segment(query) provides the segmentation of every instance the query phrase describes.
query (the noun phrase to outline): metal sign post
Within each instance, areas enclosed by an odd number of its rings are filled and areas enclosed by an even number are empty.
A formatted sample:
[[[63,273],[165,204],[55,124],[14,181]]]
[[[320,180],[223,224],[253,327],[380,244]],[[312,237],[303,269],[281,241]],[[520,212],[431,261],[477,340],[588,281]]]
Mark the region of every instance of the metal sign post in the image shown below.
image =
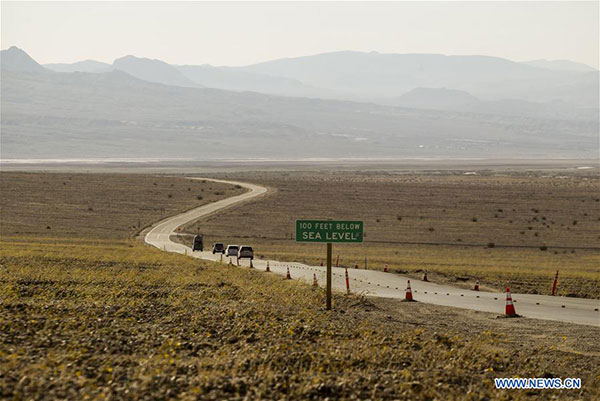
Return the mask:
[[[331,311],[332,301],[332,244],[330,241],[327,245],[327,256],[326,289],[326,309]]]
[[[332,304],[332,243],[361,243],[363,240],[363,221],[343,221],[321,220],[296,220],[296,242],[327,242],[327,248],[326,288],[326,309],[330,311]]]

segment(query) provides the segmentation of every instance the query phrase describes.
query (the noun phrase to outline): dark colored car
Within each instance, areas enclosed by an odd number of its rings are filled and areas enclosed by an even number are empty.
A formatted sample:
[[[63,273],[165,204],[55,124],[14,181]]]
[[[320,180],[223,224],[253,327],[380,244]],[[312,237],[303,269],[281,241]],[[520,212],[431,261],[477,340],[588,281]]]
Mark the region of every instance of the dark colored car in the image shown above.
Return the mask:
[[[214,254],[218,253],[225,254],[225,247],[223,243],[214,243],[212,249],[212,253]]]
[[[203,239],[202,235],[196,235],[194,238],[192,250],[195,251],[203,251]]]

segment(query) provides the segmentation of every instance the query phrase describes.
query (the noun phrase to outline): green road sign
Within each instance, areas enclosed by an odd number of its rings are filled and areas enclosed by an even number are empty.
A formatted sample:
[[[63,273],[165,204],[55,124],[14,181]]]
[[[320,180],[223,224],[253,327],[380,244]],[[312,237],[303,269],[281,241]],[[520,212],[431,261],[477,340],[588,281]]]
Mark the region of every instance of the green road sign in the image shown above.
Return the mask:
[[[363,242],[363,221],[342,221],[320,220],[296,220],[296,242],[314,242],[337,243],[358,243]]]

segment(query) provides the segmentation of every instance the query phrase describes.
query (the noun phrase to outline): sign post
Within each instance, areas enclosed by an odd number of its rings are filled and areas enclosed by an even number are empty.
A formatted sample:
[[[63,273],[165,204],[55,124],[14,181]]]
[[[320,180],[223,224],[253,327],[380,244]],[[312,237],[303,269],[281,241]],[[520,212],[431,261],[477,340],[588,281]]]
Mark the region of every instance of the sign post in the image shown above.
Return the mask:
[[[328,241],[327,246],[327,255],[326,288],[326,309],[331,311],[332,285],[332,243]]]
[[[332,243],[361,243],[363,240],[363,221],[343,221],[321,220],[296,220],[296,242],[323,242],[327,243],[327,259],[326,282],[326,309],[331,310],[332,286]]]

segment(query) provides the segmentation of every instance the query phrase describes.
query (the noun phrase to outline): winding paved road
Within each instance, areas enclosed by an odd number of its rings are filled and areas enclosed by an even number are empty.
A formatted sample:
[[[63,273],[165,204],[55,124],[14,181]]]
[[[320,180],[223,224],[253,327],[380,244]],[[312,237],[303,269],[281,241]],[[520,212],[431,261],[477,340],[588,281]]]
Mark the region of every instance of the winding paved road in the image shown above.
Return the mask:
[[[205,205],[162,221],[154,225],[145,236],[145,242],[162,250],[184,254],[212,261],[235,262],[229,258],[223,258],[210,252],[192,252],[188,246],[170,241],[170,236],[175,234],[178,227],[186,223],[206,216],[220,210],[265,194],[268,190],[261,186],[247,183],[201,178],[191,178],[243,186],[248,189],[246,193]],[[600,300],[561,297],[527,294],[512,294],[517,313],[527,317],[575,323],[600,327]],[[445,285],[413,280],[411,282],[414,299],[421,302],[502,314],[505,306],[505,294],[482,291],[472,291]],[[351,291],[369,296],[403,299],[405,295],[406,284],[409,277],[397,274],[371,270],[349,269]],[[320,285],[325,286],[325,267],[269,260],[270,269],[273,273],[285,275],[288,268],[293,279],[299,279],[311,283],[315,274]],[[333,267],[333,290],[345,291],[344,268]],[[266,270],[267,260],[256,260],[253,263],[255,269]],[[249,261],[243,259],[242,266],[249,266]]]

